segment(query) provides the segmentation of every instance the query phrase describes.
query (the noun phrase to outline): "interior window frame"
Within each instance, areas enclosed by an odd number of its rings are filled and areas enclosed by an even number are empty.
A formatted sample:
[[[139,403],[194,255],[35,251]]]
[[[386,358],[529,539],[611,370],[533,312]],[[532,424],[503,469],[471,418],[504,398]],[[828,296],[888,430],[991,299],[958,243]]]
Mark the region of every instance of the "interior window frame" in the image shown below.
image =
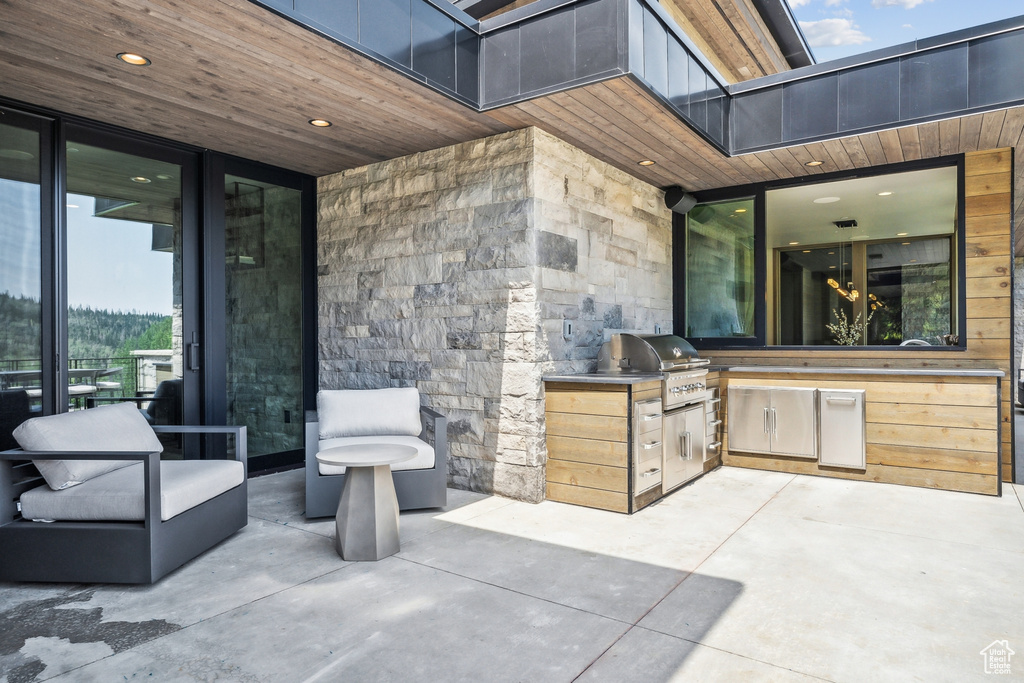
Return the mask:
[[[694,192],[698,204],[754,198],[755,290],[755,336],[736,338],[708,337],[688,337],[685,333],[686,307],[686,215],[673,214],[674,334],[686,338],[698,350],[745,348],[761,350],[838,352],[876,350],[882,352],[938,353],[967,350],[966,299],[965,158],[963,154],[940,157],[801,177]],[[957,221],[954,235],[955,255],[951,261],[955,267],[957,344],[925,346],[866,345],[841,346],[837,345],[791,345],[769,344],[767,338],[768,291],[767,286],[768,255],[766,245],[766,195],[771,190],[922,170],[955,166],[957,170]]]

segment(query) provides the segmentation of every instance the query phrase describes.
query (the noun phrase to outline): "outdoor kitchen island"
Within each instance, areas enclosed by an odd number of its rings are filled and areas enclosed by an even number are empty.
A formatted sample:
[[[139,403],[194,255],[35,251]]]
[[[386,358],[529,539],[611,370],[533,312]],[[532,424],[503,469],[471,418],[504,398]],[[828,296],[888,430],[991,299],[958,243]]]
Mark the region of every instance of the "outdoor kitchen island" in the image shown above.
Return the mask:
[[[722,461],[724,465],[996,495],[1000,494],[1000,454],[1003,442],[1002,430],[1009,430],[1009,415],[1001,415],[1001,381],[1005,373],[994,369],[911,369],[907,368],[733,366],[720,368],[722,411],[725,427]],[[819,454],[807,456],[752,451],[738,423],[730,430],[728,421],[740,413],[728,404],[759,390],[816,391]],[[862,462],[851,467],[826,464],[824,456],[832,447],[847,445],[857,434],[843,430],[841,434],[828,426],[829,400],[848,402],[859,394],[864,409],[861,414]],[[754,431],[775,432],[773,408],[768,406],[754,416]],[[738,439],[743,439],[743,445],[737,449]]]
[[[896,369],[863,367],[713,366],[707,367],[705,411],[706,445],[700,474],[722,465],[995,495],[1001,495],[999,461],[1009,420],[1000,396],[1003,371],[992,369]],[[546,495],[548,499],[633,514],[677,487],[647,486],[644,475],[654,469],[644,457],[646,446],[663,439],[661,422],[644,423],[645,404],[662,396],[661,373],[640,373],[615,376],[592,374],[545,376],[547,443]],[[738,414],[729,404],[730,391],[735,397],[761,397],[768,403],[754,405],[757,412],[743,418],[745,425],[766,438],[763,446],[730,444],[729,416]],[[774,434],[793,422],[792,405],[813,406],[803,426],[811,425],[811,450],[797,455],[785,444],[773,453]],[[838,446],[861,450],[861,463],[836,464],[826,457]],[[832,406],[857,408],[857,421],[852,428],[834,425]],[[791,396],[801,399],[794,404],[780,401]]]
[[[700,401],[689,411],[699,418],[699,424],[681,445],[674,458],[688,465],[683,482],[664,485],[663,444],[662,373],[551,375],[545,377],[545,411],[547,436],[546,499],[631,514],[657,500],[687,481],[720,465],[720,423],[717,416],[718,372],[708,372],[702,383],[710,399]]]

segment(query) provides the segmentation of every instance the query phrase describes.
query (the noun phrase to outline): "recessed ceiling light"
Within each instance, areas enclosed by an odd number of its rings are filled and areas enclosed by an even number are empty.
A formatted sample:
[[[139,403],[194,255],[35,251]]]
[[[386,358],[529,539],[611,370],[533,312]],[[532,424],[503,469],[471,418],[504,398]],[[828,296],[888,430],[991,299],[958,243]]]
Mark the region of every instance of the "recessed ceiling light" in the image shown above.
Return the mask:
[[[888,191],[878,192],[878,196],[891,196],[894,192]]]
[[[797,245],[800,243],[797,241],[792,241],[788,243],[790,244],[788,245],[793,246]]]
[[[912,263],[916,263],[917,261],[917,259],[910,259],[909,262]]]
[[[159,174],[155,177],[160,180],[169,180],[173,179],[173,176],[168,174]]]
[[[15,160],[30,160],[36,157],[31,153],[23,150],[11,149],[0,149],[0,158],[3,158]]]
[[[69,146],[68,148],[67,146],[67,152],[72,153],[77,153],[80,151],[79,148]]]
[[[141,176],[130,177],[133,182],[143,184],[147,184],[153,182],[149,178]]]
[[[908,234],[908,232],[901,232],[896,234],[898,235],[896,236],[907,236]]]
[[[803,253],[811,253],[811,250],[803,250]]]
[[[146,66],[151,65],[151,60],[139,54],[127,52],[117,53],[117,58],[128,64],[136,66]]]
[[[648,159],[644,159],[639,161],[638,160],[638,165],[645,166],[650,166],[655,165],[656,162],[652,160]]]
[[[320,127],[324,128],[329,127],[333,125],[330,121],[323,119],[317,118],[309,119],[308,123],[316,127]]]
[[[829,250],[828,255],[834,255],[835,253],[834,251],[830,251]]]
[[[836,266],[835,265],[831,265],[830,264],[829,269],[836,269]]]
[[[825,204],[832,203],[840,201],[840,197],[833,197],[823,197],[813,200],[813,203],[820,204]]]
[[[735,210],[735,213],[739,214],[740,213],[744,213],[748,210],[741,208]]]
[[[806,161],[805,166],[811,167],[815,167],[823,165],[823,161],[816,160],[812,160],[812,161],[807,162]]]
[[[906,246],[911,244],[911,242],[903,242],[900,244]]]

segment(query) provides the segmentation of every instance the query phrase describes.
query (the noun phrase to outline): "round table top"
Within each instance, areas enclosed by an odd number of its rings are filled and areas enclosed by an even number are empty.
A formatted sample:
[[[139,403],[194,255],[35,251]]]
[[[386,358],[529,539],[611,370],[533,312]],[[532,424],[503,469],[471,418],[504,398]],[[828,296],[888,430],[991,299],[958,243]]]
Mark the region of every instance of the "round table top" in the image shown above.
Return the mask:
[[[398,444],[362,444],[358,445],[337,446],[318,452],[316,456],[318,462],[328,465],[351,467],[364,467],[384,465],[388,465],[409,460],[416,456],[418,450],[414,447]]]

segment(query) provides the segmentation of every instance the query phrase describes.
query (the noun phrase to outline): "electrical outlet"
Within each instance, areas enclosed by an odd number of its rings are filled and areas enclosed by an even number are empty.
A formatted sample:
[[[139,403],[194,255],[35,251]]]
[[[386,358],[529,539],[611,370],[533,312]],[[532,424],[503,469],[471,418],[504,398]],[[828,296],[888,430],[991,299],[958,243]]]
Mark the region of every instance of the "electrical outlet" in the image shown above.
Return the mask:
[[[286,423],[290,423],[291,421],[291,411],[289,410],[284,410],[284,422]]]
[[[574,326],[573,321],[567,319],[563,319],[563,338],[566,340],[572,340],[574,335]]]
[[[655,324],[654,329],[654,333],[657,334],[662,334],[662,326],[659,324]]]

